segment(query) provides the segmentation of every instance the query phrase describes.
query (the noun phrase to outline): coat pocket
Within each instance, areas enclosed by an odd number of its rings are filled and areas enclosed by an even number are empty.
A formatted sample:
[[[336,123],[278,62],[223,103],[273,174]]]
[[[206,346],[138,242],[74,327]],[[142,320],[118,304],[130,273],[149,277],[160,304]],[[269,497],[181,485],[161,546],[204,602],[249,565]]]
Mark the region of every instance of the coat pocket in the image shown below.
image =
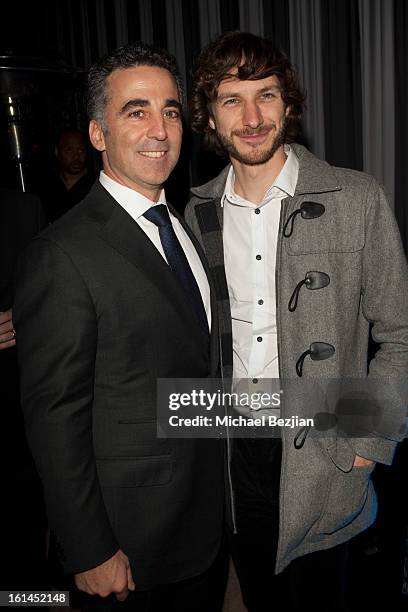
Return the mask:
[[[294,256],[301,255],[331,253],[352,253],[362,250],[365,244],[364,209],[360,203],[352,198],[345,198],[337,193],[319,195],[315,194],[312,202],[309,196],[305,199],[295,197],[287,211],[286,224],[283,243],[287,250],[288,254]],[[309,216],[301,213],[302,208],[311,204],[323,207],[317,216]],[[292,215],[293,225],[288,221]]]
[[[375,466],[375,462],[374,464],[364,467],[353,467],[350,472],[345,472],[334,466],[330,473],[327,498],[317,527],[317,533],[328,535],[335,533],[353,522],[360,514],[364,508],[372,487],[371,474]]]

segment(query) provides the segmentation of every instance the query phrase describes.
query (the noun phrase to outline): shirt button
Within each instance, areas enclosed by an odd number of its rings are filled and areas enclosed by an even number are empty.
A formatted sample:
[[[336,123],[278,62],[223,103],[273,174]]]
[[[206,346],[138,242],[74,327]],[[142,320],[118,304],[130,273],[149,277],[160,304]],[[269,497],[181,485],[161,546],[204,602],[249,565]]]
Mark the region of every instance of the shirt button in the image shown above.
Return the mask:
[[[263,299],[259,299],[258,302],[259,305],[263,305],[264,304],[264,300]]]
[[[258,260],[258,261],[262,259],[261,255],[257,254],[259,255],[256,255],[256,260]]]
[[[259,215],[261,211],[260,210],[259,208],[256,208],[254,212],[255,212],[255,214]]]
[[[256,384],[258,383],[258,379],[257,378],[253,378],[252,381],[255,385]]]
[[[257,339],[258,342],[262,342],[263,338],[260,336],[258,336]]]

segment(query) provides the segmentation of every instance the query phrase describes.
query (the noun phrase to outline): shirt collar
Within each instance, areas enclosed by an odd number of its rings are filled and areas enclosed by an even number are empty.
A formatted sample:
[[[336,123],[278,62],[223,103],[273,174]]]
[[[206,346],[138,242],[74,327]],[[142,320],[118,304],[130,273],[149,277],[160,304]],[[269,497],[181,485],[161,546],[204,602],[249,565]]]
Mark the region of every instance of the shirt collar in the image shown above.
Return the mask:
[[[100,171],[99,180],[102,185],[123,208],[131,215],[133,219],[137,219],[143,216],[145,212],[153,206],[160,204],[167,205],[164,189],[160,193],[158,201],[154,202],[141,194],[137,191],[120,184],[105,174],[103,171]]]
[[[266,192],[263,200],[260,206],[264,205],[274,197],[279,197],[279,193],[293,197],[297,185],[299,170],[299,161],[292,147],[285,143],[284,150],[287,157],[284,165],[275,180]],[[236,194],[234,190],[235,174],[232,164],[228,173],[223,196],[221,199],[221,206],[226,198],[230,203],[248,207],[247,205],[256,206],[244,198]]]

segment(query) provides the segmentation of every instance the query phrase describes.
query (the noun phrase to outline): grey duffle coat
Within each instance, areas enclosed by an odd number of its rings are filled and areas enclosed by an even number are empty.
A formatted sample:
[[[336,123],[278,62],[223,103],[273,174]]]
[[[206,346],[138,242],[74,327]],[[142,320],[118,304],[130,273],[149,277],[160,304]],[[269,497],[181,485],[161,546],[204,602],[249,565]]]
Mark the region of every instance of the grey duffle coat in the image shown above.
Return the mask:
[[[374,178],[358,171],[334,167],[318,159],[302,146],[292,144],[299,161],[299,175],[295,195],[282,200],[277,252],[276,275],[278,350],[281,379],[329,379],[365,378],[383,381],[408,381],[408,269],[397,226],[382,189]],[[282,428],[283,452],[281,473],[279,541],[275,572],[280,573],[295,557],[335,546],[348,540],[368,527],[375,519],[377,504],[371,477],[373,467],[352,468],[355,454],[386,464],[391,464],[397,442],[406,434],[400,418],[390,425],[376,428],[361,437],[331,435],[307,437],[302,445],[295,445],[296,429]],[[186,209],[186,218],[203,247],[210,265],[217,293],[224,377],[232,374],[232,338],[228,293],[223,262],[222,219],[221,200],[228,172],[228,166],[213,181],[192,190],[192,197]],[[296,308],[291,312],[288,306],[295,288],[310,271],[319,271],[329,276],[331,283],[315,291],[308,291],[305,285],[300,288]],[[380,346],[367,372],[367,353],[370,322],[373,338]],[[333,347],[327,354],[313,355],[307,352],[315,341]],[[393,401],[396,412],[403,410],[404,401],[399,391]],[[296,415],[296,405],[286,406],[283,401],[280,409]]]

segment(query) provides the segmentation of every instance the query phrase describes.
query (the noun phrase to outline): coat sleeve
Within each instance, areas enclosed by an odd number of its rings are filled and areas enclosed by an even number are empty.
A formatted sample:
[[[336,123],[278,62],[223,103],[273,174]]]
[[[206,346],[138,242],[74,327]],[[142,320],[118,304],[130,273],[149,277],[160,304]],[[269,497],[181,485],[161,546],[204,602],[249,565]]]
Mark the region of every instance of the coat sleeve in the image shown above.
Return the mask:
[[[95,358],[97,342],[97,321],[92,301],[85,283],[68,255],[51,240],[38,238],[31,242],[21,259],[14,309],[14,321],[18,339],[18,356],[21,373],[21,398],[25,421],[27,437],[43,486],[50,527],[55,534],[60,557],[66,571],[76,573],[95,567],[112,556],[119,548],[113,533],[104,504],[98,479],[92,441],[92,408]]]
[[[370,364],[369,379],[371,385],[377,385],[387,397],[387,404],[383,409],[382,421],[378,429],[365,439],[358,438],[349,440],[354,450],[358,455],[388,464],[392,462],[396,443],[406,435],[406,407],[408,372],[408,268],[397,225],[382,188],[373,180],[368,188],[365,225],[366,229],[363,262],[362,310],[366,319],[372,323],[372,336],[375,342],[379,344],[379,349]]]

